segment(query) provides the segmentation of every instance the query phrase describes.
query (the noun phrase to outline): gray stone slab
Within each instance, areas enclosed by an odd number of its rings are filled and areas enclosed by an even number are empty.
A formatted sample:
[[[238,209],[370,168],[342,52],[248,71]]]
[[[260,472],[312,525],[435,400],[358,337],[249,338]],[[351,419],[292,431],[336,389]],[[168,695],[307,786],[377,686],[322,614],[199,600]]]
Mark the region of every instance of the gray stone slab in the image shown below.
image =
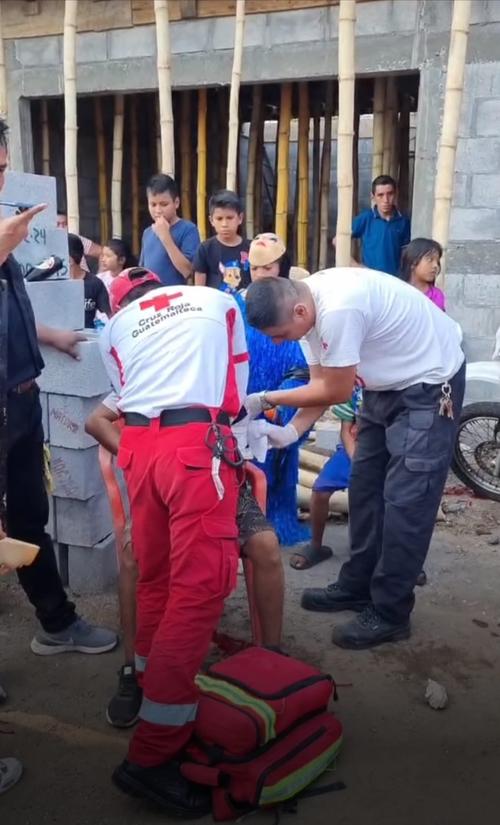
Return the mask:
[[[487,338],[492,342],[497,329],[500,325],[500,308],[488,307],[481,305],[472,305],[457,301],[454,299],[448,299],[447,293],[447,311],[450,316],[459,323],[465,336],[469,336],[473,338]],[[493,351],[493,344],[490,350]]]
[[[464,282],[464,299],[467,306],[500,308],[500,275],[469,274]],[[498,322],[496,326],[500,326],[500,312],[497,311]],[[489,333],[485,332],[483,334],[487,335]]]
[[[214,50],[227,49],[233,49],[234,44],[235,21],[234,17],[219,17],[212,20],[212,24],[211,43]],[[265,14],[253,14],[246,16],[245,20],[244,35],[244,48],[259,46],[264,46],[267,33],[267,18]]]
[[[211,40],[214,23],[213,19],[205,18],[205,19],[196,20],[176,21],[171,24],[171,53],[178,55],[200,52],[204,52],[212,47]]]
[[[451,212],[450,229],[450,238],[454,240],[489,240],[500,235],[500,211],[484,208],[453,208]]]
[[[84,398],[90,398],[110,392],[111,386],[102,361],[97,340],[88,340],[78,344],[80,358],[79,362],[66,354],[59,352],[52,347],[42,346],[42,353],[46,366],[39,380],[40,387],[42,391],[52,394],[80,396]]]
[[[45,393],[40,393],[39,399],[42,411],[42,423],[45,439],[47,442],[49,439],[49,435],[48,412],[48,395]]]
[[[118,575],[118,569],[115,540],[114,535],[110,535],[92,547],[69,545],[68,550],[68,583],[71,590],[79,594],[97,594],[106,592],[115,588]]]
[[[487,240],[485,241],[471,241],[465,242],[455,241],[451,241],[448,248],[447,261],[447,266],[450,271],[467,274],[481,272],[485,274],[497,274],[499,270],[498,265],[500,258],[500,241]]]
[[[500,172],[500,139],[478,137],[476,138],[465,138],[459,139],[457,149],[455,168],[457,172],[462,172],[470,174],[479,173],[489,173]]]
[[[148,25],[146,26],[137,26],[125,29],[116,29],[107,31],[107,52],[109,60],[120,60],[128,58],[149,57],[156,55],[156,34],[154,25]]]
[[[500,98],[492,98],[494,99],[478,100],[476,112],[476,134],[479,136],[491,136],[498,137],[500,130]]]
[[[27,283],[26,287],[31,301],[37,322],[60,329],[79,330],[83,329],[84,323],[84,288],[83,281],[64,279],[59,280],[50,280],[42,282]]]
[[[53,494],[56,499],[61,498],[87,500],[94,496],[105,494],[105,490],[98,458],[98,447],[94,446],[83,449],[73,449],[51,446],[51,465],[54,488]]]
[[[71,545],[91,547],[99,542],[113,531],[113,524],[108,500],[106,494],[101,494],[86,500],[81,500],[62,498],[54,499],[57,534],[58,542]]]
[[[76,63],[102,62],[107,60],[107,41],[106,32],[83,32],[77,34],[76,43]]]
[[[323,7],[290,11],[278,12],[268,14],[267,21],[269,44],[271,48],[288,43],[297,43],[307,41],[321,41],[329,37],[326,11]]]
[[[403,0],[403,2],[391,0],[380,0],[375,3],[358,3],[356,9],[356,36],[384,34],[388,32],[398,33],[415,30],[417,19],[417,13],[419,5],[418,0]]]
[[[478,361],[490,361],[492,356],[494,345],[492,339],[487,337],[478,337],[476,338],[465,334],[464,341],[464,351],[469,362]]]
[[[454,178],[453,201],[453,206],[462,207],[469,205],[469,193],[468,195],[469,188],[470,176],[463,174],[455,174]]]
[[[61,61],[61,38],[57,35],[31,38],[22,38],[15,41],[15,45],[16,59],[25,67],[52,66],[58,65]]]
[[[483,175],[474,175],[472,178],[470,203],[474,206],[483,207],[488,207],[500,209],[500,174],[485,174]],[[500,119],[497,127],[500,131]],[[497,236],[500,237],[500,232],[496,232]]]
[[[85,432],[85,422],[88,417],[96,408],[104,396],[100,395],[92,398],[84,398],[75,396],[47,395],[47,400],[49,429],[51,445],[75,449],[85,449],[96,445],[96,441]]]

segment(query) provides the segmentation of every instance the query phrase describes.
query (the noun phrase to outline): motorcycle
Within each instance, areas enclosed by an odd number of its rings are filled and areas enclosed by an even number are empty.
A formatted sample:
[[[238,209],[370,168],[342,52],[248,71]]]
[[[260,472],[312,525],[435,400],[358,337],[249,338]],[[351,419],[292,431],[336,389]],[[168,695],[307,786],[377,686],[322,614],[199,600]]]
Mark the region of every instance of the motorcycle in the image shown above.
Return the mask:
[[[456,476],[479,496],[500,501],[500,401],[489,401],[469,404],[463,407],[454,450],[452,469]],[[496,334],[496,344],[491,361],[473,362],[466,366],[466,382],[479,381],[495,385],[500,392],[500,327]]]

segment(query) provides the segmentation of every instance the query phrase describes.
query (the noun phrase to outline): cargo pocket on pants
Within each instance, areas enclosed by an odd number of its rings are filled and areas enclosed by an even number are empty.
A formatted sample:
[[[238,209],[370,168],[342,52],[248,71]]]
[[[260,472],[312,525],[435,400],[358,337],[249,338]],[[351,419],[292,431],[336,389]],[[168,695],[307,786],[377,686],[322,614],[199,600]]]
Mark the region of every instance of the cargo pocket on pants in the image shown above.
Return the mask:
[[[437,474],[442,472],[446,460],[442,456],[434,457],[407,457],[404,458],[404,470],[405,478],[398,479],[398,490],[396,493],[397,503],[407,503],[424,499],[430,491],[433,479]]]
[[[208,537],[216,540],[220,548],[219,593],[225,599],[236,587],[239,555],[238,544],[238,532],[235,520],[228,518],[218,517],[213,514],[208,514],[201,517],[202,529]],[[217,568],[214,563],[214,573]]]
[[[415,453],[424,455],[428,451],[430,442],[430,432],[434,422],[436,411],[432,409],[424,409],[420,410],[409,410],[408,427],[405,452],[408,454]]]

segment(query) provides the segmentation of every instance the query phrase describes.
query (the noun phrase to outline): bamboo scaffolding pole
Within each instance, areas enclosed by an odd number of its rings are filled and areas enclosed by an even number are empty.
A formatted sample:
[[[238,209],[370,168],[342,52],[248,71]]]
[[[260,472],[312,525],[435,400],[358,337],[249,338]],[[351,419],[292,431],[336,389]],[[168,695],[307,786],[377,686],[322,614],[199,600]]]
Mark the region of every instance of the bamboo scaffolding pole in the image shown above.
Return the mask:
[[[181,103],[180,144],[181,168],[181,206],[183,219],[191,220],[192,216],[191,205],[192,170],[191,131],[191,91],[187,90],[182,93]]]
[[[355,90],[354,114],[353,133],[353,182],[352,207],[353,215],[357,214],[359,203],[359,144],[360,122],[360,105],[358,97]]]
[[[202,241],[206,239],[207,235],[206,194],[207,154],[207,88],[200,88],[198,91],[198,115],[197,148],[198,163],[197,174],[197,214],[196,216],[199,233]]]
[[[162,157],[161,136],[160,113],[159,95],[155,96],[154,105],[155,130],[156,138],[156,171],[160,172],[162,168]]]
[[[263,204],[262,200],[264,169],[264,153],[265,149],[264,142],[264,133],[265,123],[264,108],[261,104],[257,133],[256,160],[256,173],[254,179],[254,203],[253,207],[254,225],[254,236],[262,231],[262,220]],[[249,230],[247,228],[247,235],[251,237]]]
[[[49,176],[50,174],[50,140],[48,116],[48,107],[47,100],[44,98],[41,102],[41,121],[42,143],[42,174]]]
[[[309,87],[307,82],[301,82],[299,86],[299,123],[298,146],[298,198],[297,221],[297,266],[307,269],[308,263],[308,226],[309,204],[309,126],[310,122],[309,109]]]
[[[396,108],[393,120],[393,141],[391,149],[391,154],[390,169],[389,173],[398,184],[399,178],[400,146],[400,132],[399,113]],[[399,102],[397,106],[399,109]]]
[[[331,169],[331,153],[332,131],[334,88],[333,81],[327,81],[326,89],[323,138],[323,143],[321,161],[320,190],[320,225],[319,258],[318,264],[320,269],[325,269],[327,261],[327,252],[329,221],[329,204]]]
[[[105,138],[102,109],[102,102],[101,97],[97,96],[94,99],[94,114],[97,148],[98,172],[98,191],[99,203],[100,235],[101,243],[105,243],[109,236],[108,200],[107,191],[107,172],[106,155]]]
[[[131,172],[131,199],[132,247],[133,253],[137,255],[140,249],[139,216],[140,199],[139,184],[139,144],[138,137],[137,96],[133,94],[130,99],[130,136]]]
[[[397,90],[396,79],[393,75],[387,78],[386,96],[384,118],[384,146],[382,170],[381,174],[390,174],[395,141],[394,120],[397,109]]]
[[[317,92],[313,98],[312,112],[313,120],[312,170],[312,247],[309,265],[310,270],[315,272],[318,267],[319,253],[320,217],[320,149],[321,105],[319,95]]]
[[[115,94],[113,140],[112,176],[111,189],[111,200],[112,234],[114,238],[122,238],[122,216],[121,205],[123,162],[123,139],[124,117],[124,94]]]
[[[255,191],[256,177],[257,173],[262,174],[261,166],[258,170],[256,164],[259,139],[259,128],[261,124],[262,98],[262,86],[258,84],[253,86],[252,95],[252,110],[249,134],[246,197],[246,208],[245,212],[246,222],[246,230],[248,238],[252,238],[256,235],[255,222]]]
[[[2,15],[2,4],[0,1],[0,114],[5,120],[8,114],[7,91],[6,66],[5,59],[4,36],[4,31]]]
[[[238,144],[239,126],[239,94],[241,79],[243,49],[245,16],[245,0],[237,0],[236,4],[235,27],[235,33],[229,107],[228,140],[227,166],[226,173],[226,188],[236,192],[237,182]]]
[[[387,82],[384,77],[375,78],[374,85],[373,112],[373,134],[372,167],[372,180],[383,173],[384,141],[384,114]]]
[[[175,158],[174,123],[172,97],[170,31],[168,0],[154,0],[155,24],[156,31],[159,110],[161,157],[160,170],[173,177],[175,173]]]
[[[399,146],[399,174],[398,197],[398,206],[404,212],[408,211],[409,201],[409,151],[410,129],[410,101],[407,95],[403,99],[400,113],[398,138]]]
[[[228,137],[228,133],[227,129],[223,129],[217,146],[218,154],[218,187],[225,188],[227,167]],[[228,98],[225,87],[222,87],[217,90],[217,97],[218,119],[219,124],[227,123],[229,118]],[[216,147],[211,147],[213,153]],[[216,170],[214,169],[214,177]]]
[[[277,185],[275,230],[286,246],[287,240],[288,204],[289,192],[289,144],[292,98],[292,83],[283,83],[281,87],[281,94],[279,118],[278,154],[277,161]]]
[[[338,195],[336,241],[336,266],[349,266],[351,261],[351,238],[353,191],[353,135],[355,99],[355,35],[356,7],[355,0],[340,0],[339,13],[339,103],[337,149],[337,191]]]
[[[456,149],[464,79],[465,66],[471,11],[471,0],[454,0],[448,60],[446,87],[441,135],[437,163],[434,202],[432,237],[441,244],[445,254],[448,246],[450,216],[453,191]],[[444,257],[438,282],[444,290],[445,278],[445,255]]]
[[[65,124],[65,172],[67,204],[68,231],[78,234],[79,228],[79,209],[78,186],[77,157],[77,103],[76,80],[76,37],[78,0],[66,0],[64,16],[63,55],[64,90]]]

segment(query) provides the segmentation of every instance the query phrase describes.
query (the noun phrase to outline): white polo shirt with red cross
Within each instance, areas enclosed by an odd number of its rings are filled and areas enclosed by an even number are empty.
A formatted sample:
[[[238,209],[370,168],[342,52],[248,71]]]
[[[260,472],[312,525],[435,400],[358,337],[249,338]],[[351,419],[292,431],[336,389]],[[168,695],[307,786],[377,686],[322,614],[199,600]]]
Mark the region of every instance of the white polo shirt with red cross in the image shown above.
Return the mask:
[[[186,286],[167,286],[155,289],[121,309],[104,328],[100,336],[100,347],[103,360],[118,399],[117,405],[120,412],[138,412],[150,418],[157,418],[163,410],[191,406],[200,406],[225,412],[230,416],[237,416],[245,397],[248,379],[248,357],[243,320],[237,304],[229,294],[204,287]]]

